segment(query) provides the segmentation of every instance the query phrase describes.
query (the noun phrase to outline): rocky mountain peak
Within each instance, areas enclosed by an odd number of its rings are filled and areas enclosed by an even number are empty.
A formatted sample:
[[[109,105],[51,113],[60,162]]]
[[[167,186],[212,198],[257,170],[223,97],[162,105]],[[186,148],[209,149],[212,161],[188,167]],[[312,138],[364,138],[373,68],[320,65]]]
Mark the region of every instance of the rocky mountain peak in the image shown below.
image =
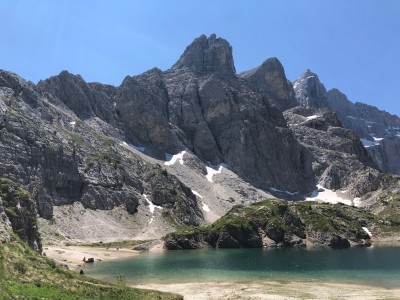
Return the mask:
[[[221,38],[217,38],[215,34],[212,34],[207,38],[204,34],[194,40],[186,49],[178,61],[174,65],[171,69],[179,69],[188,68],[197,73],[218,72],[228,74],[235,74],[236,72],[233,60],[232,52],[232,48],[226,40]]]
[[[293,88],[290,82],[287,80],[284,69],[281,63],[277,58],[273,57],[268,59],[260,66],[252,70],[241,73],[239,76],[247,79],[260,91],[268,96],[270,103],[278,107],[282,111],[293,107],[297,105]]]
[[[323,108],[327,107],[326,94],[326,90],[324,86],[319,79],[317,75],[308,69],[294,82],[293,86],[297,100],[299,104],[306,107],[317,108]]]

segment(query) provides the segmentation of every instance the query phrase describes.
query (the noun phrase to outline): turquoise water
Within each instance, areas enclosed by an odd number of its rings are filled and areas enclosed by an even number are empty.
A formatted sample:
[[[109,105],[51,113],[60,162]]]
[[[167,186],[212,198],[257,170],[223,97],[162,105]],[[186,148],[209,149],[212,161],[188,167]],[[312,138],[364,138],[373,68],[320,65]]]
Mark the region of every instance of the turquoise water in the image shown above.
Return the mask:
[[[167,251],[160,253],[144,253],[134,258],[129,259],[99,262],[87,267],[85,271],[87,275],[107,280],[115,280],[118,275],[123,275],[128,282],[141,283],[169,283],[221,281],[290,280],[325,281],[355,283],[391,287],[400,287],[400,247],[375,247],[371,248],[358,248],[334,250],[330,249],[307,250],[303,249],[222,249]]]

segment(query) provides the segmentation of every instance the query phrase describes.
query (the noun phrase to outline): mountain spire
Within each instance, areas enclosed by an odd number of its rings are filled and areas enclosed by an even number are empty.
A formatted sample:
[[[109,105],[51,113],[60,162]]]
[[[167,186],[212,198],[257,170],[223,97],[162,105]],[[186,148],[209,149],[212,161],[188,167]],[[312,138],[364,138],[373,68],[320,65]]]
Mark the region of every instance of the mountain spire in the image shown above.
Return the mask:
[[[207,38],[204,34],[194,40],[186,49],[177,62],[173,65],[172,69],[179,69],[188,68],[197,73],[217,72],[222,73],[235,74],[236,72],[233,60],[232,52],[232,48],[226,40],[221,38],[217,38],[215,34],[212,34]]]

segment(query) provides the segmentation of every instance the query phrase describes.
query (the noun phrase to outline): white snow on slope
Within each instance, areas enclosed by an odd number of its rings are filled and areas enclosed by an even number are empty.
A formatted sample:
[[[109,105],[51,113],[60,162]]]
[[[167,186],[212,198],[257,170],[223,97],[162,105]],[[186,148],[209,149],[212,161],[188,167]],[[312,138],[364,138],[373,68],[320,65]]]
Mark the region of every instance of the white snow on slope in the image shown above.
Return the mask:
[[[210,212],[211,211],[207,204],[203,202],[201,203],[203,204],[202,209],[206,212]]]
[[[148,198],[146,194],[143,194],[144,197],[149,206],[149,210],[151,214],[152,213],[153,214],[155,210],[155,208],[162,209],[162,207],[161,206],[157,206],[152,203]]]
[[[120,144],[120,145],[127,146],[128,146],[138,151],[143,152],[144,152],[146,148],[144,147],[139,147],[132,144],[129,144],[124,141],[121,143]]]
[[[377,142],[373,142],[363,138],[360,139],[364,147],[367,148],[379,145],[379,143]]]
[[[310,120],[315,119],[319,117],[318,115],[310,115],[312,116],[308,116],[307,119],[308,120]]]
[[[357,197],[353,199],[353,205],[357,207],[360,206],[361,202],[361,198]]]
[[[186,152],[187,151],[183,151],[179,153],[174,155],[167,153],[165,153],[166,159],[167,161],[163,164],[166,165],[168,165],[167,166],[175,164],[175,162],[179,159],[180,164],[183,165],[184,165],[183,156]]]
[[[381,138],[373,137],[374,141],[377,142],[384,140],[384,138]]]
[[[229,169],[229,167],[227,164],[223,163],[217,165],[213,165],[209,163],[208,162],[209,166],[206,166],[207,173],[206,177],[209,182],[213,182],[213,179],[212,179],[215,174],[217,174],[221,173],[223,168]]]
[[[321,185],[317,185],[317,190],[313,191],[310,197],[306,197],[305,201],[313,201],[330,203],[334,204],[341,203],[348,205],[353,205],[352,200],[342,198],[333,191],[322,187]],[[319,190],[324,190],[320,192],[319,191]]]
[[[193,194],[194,194],[200,198],[203,198],[197,191],[191,190]]]
[[[372,234],[367,227],[362,227],[363,230],[371,237],[372,237]]]

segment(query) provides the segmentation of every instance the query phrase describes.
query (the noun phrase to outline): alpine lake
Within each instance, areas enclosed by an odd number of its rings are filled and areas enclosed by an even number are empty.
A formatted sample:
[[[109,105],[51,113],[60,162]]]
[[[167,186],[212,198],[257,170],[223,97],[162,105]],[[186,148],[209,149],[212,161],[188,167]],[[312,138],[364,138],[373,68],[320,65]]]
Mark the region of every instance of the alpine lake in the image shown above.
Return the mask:
[[[114,281],[122,277],[128,283],[136,284],[159,283],[222,282],[239,282],[263,280],[307,281],[314,282],[340,282],[394,288],[400,288],[400,246],[374,246],[366,248],[362,247],[343,249],[225,249],[175,250],[156,252],[144,252],[136,257],[128,259],[97,262],[86,266],[85,273],[89,276],[109,281]]]

